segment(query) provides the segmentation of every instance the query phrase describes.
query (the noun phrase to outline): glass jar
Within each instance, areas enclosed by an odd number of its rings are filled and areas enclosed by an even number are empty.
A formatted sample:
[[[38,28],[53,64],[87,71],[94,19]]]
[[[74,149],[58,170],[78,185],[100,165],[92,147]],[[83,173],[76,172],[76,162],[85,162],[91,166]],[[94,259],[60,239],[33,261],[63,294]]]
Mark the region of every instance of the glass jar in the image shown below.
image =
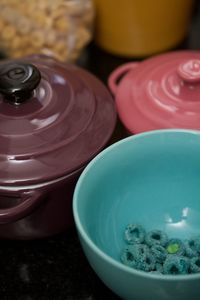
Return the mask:
[[[26,55],[36,54],[43,54],[51,56],[59,60],[73,62],[79,57],[82,50],[92,38],[92,32],[94,13],[94,9],[92,0],[42,0],[38,1],[20,0],[2,0],[0,3],[0,29],[1,33],[0,42],[0,46],[2,51],[7,57],[14,58],[22,57]]]

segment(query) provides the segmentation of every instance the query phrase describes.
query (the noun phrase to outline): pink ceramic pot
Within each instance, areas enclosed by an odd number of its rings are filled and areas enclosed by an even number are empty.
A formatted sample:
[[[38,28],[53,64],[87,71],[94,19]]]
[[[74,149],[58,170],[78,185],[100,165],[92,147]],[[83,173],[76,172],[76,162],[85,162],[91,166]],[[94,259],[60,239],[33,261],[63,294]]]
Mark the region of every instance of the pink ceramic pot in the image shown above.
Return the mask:
[[[110,94],[101,82],[86,71],[76,66],[60,63],[48,57],[35,55],[18,60],[11,60],[2,61],[0,65],[0,238],[6,238],[25,239],[45,237],[65,230],[73,224],[71,205],[73,192],[76,182],[81,172],[87,163],[106,145],[114,130],[116,119],[115,105]]]
[[[109,78],[109,86],[112,92],[115,96],[118,113],[121,120],[127,131],[131,134],[158,129],[169,128],[200,129],[200,51],[177,51],[155,56],[138,63],[133,62],[121,66],[112,73]],[[118,82],[122,76],[124,77]]]

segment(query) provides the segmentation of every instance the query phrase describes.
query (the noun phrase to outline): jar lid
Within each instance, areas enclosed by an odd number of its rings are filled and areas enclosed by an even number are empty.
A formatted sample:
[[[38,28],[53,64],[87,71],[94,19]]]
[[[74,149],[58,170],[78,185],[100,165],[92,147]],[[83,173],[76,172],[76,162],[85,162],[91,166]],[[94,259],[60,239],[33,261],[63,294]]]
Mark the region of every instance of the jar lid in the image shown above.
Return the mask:
[[[19,60],[3,60],[0,65],[0,170],[0,185],[19,185],[41,183],[66,175],[81,168],[103,148],[111,136],[115,126],[116,118],[116,113],[113,99],[105,87],[97,78],[81,68],[74,65],[61,63],[45,56],[34,55]]]
[[[175,51],[155,56],[138,63],[130,63],[116,69],[109,79],[109,84],[111,89],[116,95],[116,102],[119,115],[123,123],[130,133],[136,133],[158,129],[169,128],[200,129],[200,51]],[[116,84],[117,80],[123,73],[127,73],[122,79],[118,85]]]

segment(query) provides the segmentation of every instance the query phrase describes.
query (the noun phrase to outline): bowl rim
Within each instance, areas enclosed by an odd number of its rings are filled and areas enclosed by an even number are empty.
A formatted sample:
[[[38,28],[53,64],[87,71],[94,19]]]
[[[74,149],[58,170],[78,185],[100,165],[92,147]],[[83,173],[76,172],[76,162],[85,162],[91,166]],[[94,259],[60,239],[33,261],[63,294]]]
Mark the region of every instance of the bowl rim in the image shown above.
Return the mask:
[[[84,225],[83,225],[79,216],[78,207],[79,195],[81,187],[84,182],[85,178],[90,171],[97,162],[105,155],[122,144],[128,143],[130,141],[142,138],[146,136],[157,135],[168,133],[177,134],[182,133],[196,135],[200,136],[200,131],[191,129],[158,129],[129,136],[111,145],[102,151],[94,158],[90,161],[81,174],[78,180],[74,191],[72,207],[73,211],[74,219],[77,231],[80,236],[84,241],[91,250],[103,260],[114,267],[130,274],[148,279],[152,279],[166,281],[177,281],[184,280],[182,281],[195,280],[200,279],[200,273],[180,275],[166,275],[147,272],[134,269],[127,266],[118,261],[106,253],[97,246],[90,237],[84,229]]]

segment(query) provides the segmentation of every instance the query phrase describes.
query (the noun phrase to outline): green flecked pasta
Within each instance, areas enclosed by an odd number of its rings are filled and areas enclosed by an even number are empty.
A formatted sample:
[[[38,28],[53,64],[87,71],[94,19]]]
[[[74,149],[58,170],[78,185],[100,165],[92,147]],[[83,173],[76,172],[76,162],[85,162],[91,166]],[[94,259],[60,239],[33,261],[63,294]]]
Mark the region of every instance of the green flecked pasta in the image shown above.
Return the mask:
[[[181,256],[185,254],[185,248],[184,244],[181,240],[176,238],[174,238],[170,239],[167,243],[166,248],[168,254],[172,254],[181,255]]]
[[[197,251],[195,243],[195,239],[193,237],[192,239],[186,240],[184,241],[185,251],[185,255],[188,257],[193,258],[191,257],[196,257],[198,255],[198,251]]]
[[[130,245],[124,249],[121,256],[121,260],[124,264],[128,266],[136,269],[141,270],[148,272],[152,270],[154,270],[156,261],[154,257],[150,252],[150,250],[148,246],[143,244],[137,244],[133,245]]]
[[[167,256],[167,252],[165,248],[162,246],[158,244],[156,244],[151,247],[151,251],[152,255],[154,255],[155,258],[157,263],[163,263],[165,260]]]
[[[123,264],[135,269],[151,273],[151,274],[168,275],[181,275],[195,273],[200,273],[200,237],[192,238],[183,241],[177,238],[171,238],[169,239],[166,233],[160,230],[152,230],[146,233],[145,229],[141,225],[135,224],[128,224],[124,233],[124,239],[127,245],[122,252],[120,258]]]
[[[163,265],[163,273],[167,275],[179,275],[188,274],[189,270],[190,262],[189,264],[189,259],[183,256],[173,255],[168,255],[168,256]]]
[[[191,257],[190,264],[190,272],[193,273],[200,273],[200,257],[193,257],[192,259]]]
[[[141,225],[135,224],[129,224],[125,229],[124,237],[126,242],[129,244],[142,243],[143,243],[145,237],[145,233],[146,234],[144,229]]]
[[[168,238],[167,234],[160,230],[153,230],[149,232],[148,232],[145,237],[145,240],[146,244],[150,246],[151,247],[156,245],[160,245],[164,247],[167,243],[168,242]]]
[[[148,272],[155,270],[155,265],[156,261],[154,256],[149,252],[142,254],[138,259],[137,261],[136,268],[143,271]]]
[[[200,237],[196,237],[198,238],[195,238],[194,243],[195,248],[198,253],[200,254]]]
[[[128,246],[124,249],[123,250],[121,254],[121,257],[120,257],[123,264],[124,264],[130,267],[134,268],[136,267],[136,263],[134,255],[133,246]]]

